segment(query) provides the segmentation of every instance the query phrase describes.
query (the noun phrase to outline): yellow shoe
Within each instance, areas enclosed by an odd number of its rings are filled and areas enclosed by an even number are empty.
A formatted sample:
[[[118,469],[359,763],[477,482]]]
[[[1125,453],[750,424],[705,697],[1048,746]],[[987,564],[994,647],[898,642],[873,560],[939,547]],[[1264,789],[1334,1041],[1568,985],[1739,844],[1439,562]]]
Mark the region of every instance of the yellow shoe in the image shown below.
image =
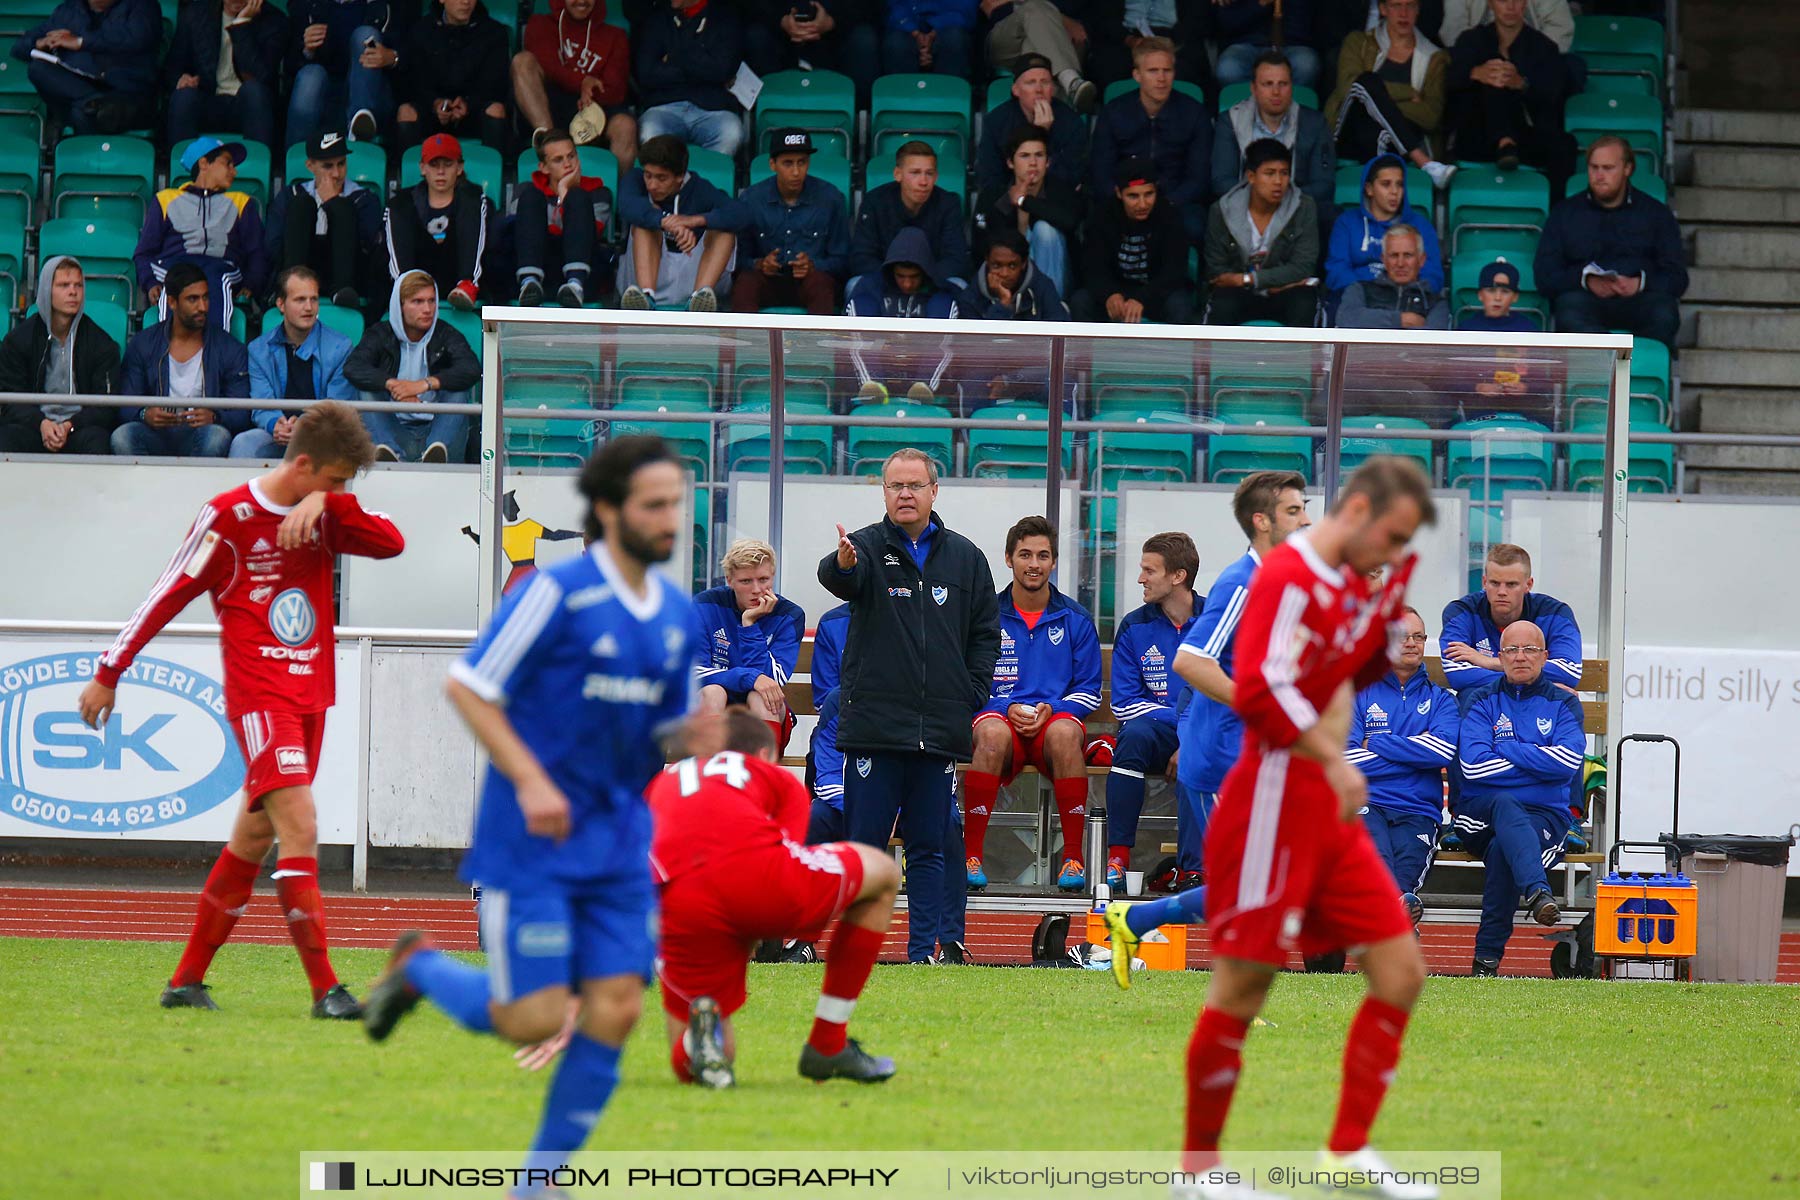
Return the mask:
[[[1140,939],[1130,931],[1125,919],[1129,904],[1123,901],[1113,900],[1108,903],[1104,915],[1112,951],[1111,967],[1115,980],[1121,989],[1130,989],[1131,961],[1140,944]]]

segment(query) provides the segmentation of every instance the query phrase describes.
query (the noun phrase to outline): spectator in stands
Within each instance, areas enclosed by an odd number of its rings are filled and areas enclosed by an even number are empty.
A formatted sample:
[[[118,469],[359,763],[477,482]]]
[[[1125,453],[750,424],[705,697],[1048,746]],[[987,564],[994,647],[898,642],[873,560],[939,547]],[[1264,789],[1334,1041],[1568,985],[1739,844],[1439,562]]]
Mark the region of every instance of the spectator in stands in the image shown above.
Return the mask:
[[[1272,48],[1282,49],[1293,67],[1294,84],[1316,89],[1322,73],[1321,57],[1313,45],[1313,3],[1309,0],[1286,0],[1280,9],[1280,32],[1274,28],[1275,11],[1267,0],[1213,0],[1217,39],[1221,48],[1216,67],[1217,83],[1222,87],[1251,80],[1257,55]]]
[[[1565,332],[1603,332],[1615,328],[1655,339],[1674,349],[1679,325],[1679,298],[1686,290],[1688,278],[1680,231],[1668,206],[1630,185],[1635,166],[1634,150],[1623,138],[1606,134],[1590,144],[1587,154],[1588,189],[1553,206],[1539,241],[1534,271],[1539,290],[1552,298],[1556,329]]]
[[[973,76],[972,38],[978,11],[978,0],[885,0],[885,25],[881,45],[882,73],[936,72],[967,80]]]
[[[742,258],[747,262],[733,284],[732,305],[735,312],[756,312],[771,306],[796,306],[815,316],[838,312],[838,287],[845,270],[850,247],[847,200],[834,185],[810,175],[810,162],[815,149],[809,132],[796,128],[775,130],[770,143],[770,177],[746,189],[739,199],[751,217],[742,237]]]
[[[1075,188],[1085,179],[1088,137],[1086,124],[1073,108],[1057,97],[1049,60],[1040,54],[1026,54],[1013,62],[1012,98],[987,112],[975,164],[975,181],[981,193],[1004,186],[1012,172],[1007,161],[1011,136],[1022,128],[1035,128],[1044,136],[1053,176]],[[1055,11],[1049,0],[1030,0],[1042,4]]]
[[[1435,329],[1446,330],[1450,328],[1448,304],[1444,295],[1419,277],[1423,251],[1423,238],[1413,226],[1395,223],[1383,234],[1383,273],[1378,277],[1353,283],[1344,293],[1337,312],[1338,328]]]
[[[1555,46],[1559,54],[1568,54],[1572,48],[1575,30],[1574,19],[1568,0],[1524,0],[1523,5],[1523,21],[1530,29],[1547,37]],[[1442,0],[1443,17],[1438,28],[1440,44],[1452,48],[1465,32],[1495,23],[1496,13],[1488,0]]]
[[[694,601],[710,653],[697,668],[700,683],[699,712],[721,713],[730,704],[742,704],[769,726],[782,753],[796,723],[783,691],[796,670],[806,622],[802,608],[775,592],[776,555],[770,544],[758,539],[739,539],[731,543],[719,564],[726,583],[701,592]]]
[[[1044,69],[1054,87],[1059,88],[1074,111],[1089,115],[1099,107],[1101,96],[1099,86],[1081,76],[1081,53],[1072,36],[1071,27],[1081,28],[1080,23],[1069,17],[1051,0],[980,0],[980,13],[988,23],[987,50],[989,61],[998,64],[1012,63],[1015,80],[1029,67]],[[1030,117],[1032,104],[1015,88],[1014,92]]]
[[[447,296],[452,307],[462,311],[476,311],[483,298],[483,279],[496,219],[485,191],[464,178],[463,153],[459,141],[451,134],[439,133],[426,138],[418,150],[422,180],[397,192],[387,205],[385,223],[389,274],[395,281],[417,269],[433,277],[438,295]]]
[[[1174,88],[1177,56],[1174,45],[1163,37],[1140,38],[1132,52],[1132,77],[1138,84],[1137,92],[1128,92],[1107,103],[1096,118],[1091,154],[1089,194],[1096,197],[1108,194],[1114,186],[1120,160],[1143,157],[1154,162],[1169,206],[1180,213],[1190,242],[1204,239],[1209,165],[1212,159],[1210,114],[1201,102]]]
[[[673,136],[683,142],[734,157],[743,141],[742,107],[729,91],[744,55],[742,27],[733,5],[700,0],[670,0],[669,5],[653,5],[643,22],[632,30],[634,74],[639,97],[639,132],[645,141],[661,136]]]
[[[1312,199],[1322,221],[1328,220],[1333,207],[1337,158],[1334,140],[1318,112],[1294,102],[1291,67],[1282,52],[1270,50],[1257,58],[1251,82],[1251,94],[1223,111],[1214,125],[1211,162],[1211,188],[1220,197],[1243,181],[1245,148],[1260,138],[1275,138],[1292,152],[1292,185]]]
[[[438,0],[408,31],[397,81],[396,135],[399,147],[406,150],[435,132],[475,138],[504,154],[509,127],[510,79],[508,69],[509,31],[490,15],[480,0]]]
[[[107,454],[119,411],[111,407],[58,402],[54,396],[114,394],[118,389],[121,350],[85,311],[85,272],[73,256],[47,256],[40,267],[36,292],[39,308],[36,318],[18,318],[0,343],[0,392],[42,394],[43,403],[16,402],[0,405],[0,453],[34,453]]]
[[[11,47],[11,57],[27,63],[27,77],[47,107],[48,124],[57,130],[68,123],[76,134],[118,133],[144,124],[143,115],[152,108],[161,25],[160,11],[154,0],[60,0],[46,18],[20,34]],[[34,50],[50,56],[54,61],[32,58]]]
[[[1396,155],[1384,154],[1370,160],[1363,169],[1361,193],[1364,200],[1357,209],[1341,212],[1333,226],[1324,261],[1326,288],[1335,297],[1357,280],[1378,278],[1382,272],[1383,238],[1389,226],[1402,222],[1419,231],[1425,247],[1425,260],[1419,275],[1432,290],[1444,290],[1444,264],[1430,216],[1409,204],[1406,187],[1406,174],[1403,162]]]
[[[932,274],[931,249],[922,230],[908,225],[896,234],[880,272],[862,275],[849,292],[847,314],[858,317],[955,319],[959,312],[952,286]],[[950,362],[949,337],[930,344],[923,337],[897,338],[882,344],[878,353],[866,353],[858,342],[852,350],[852,359],[862,384],[860,394],[864,401],[884,400],[898,383],[907,383],[907,396],[916,402],[929,402],[937,393]]]
[[[1424,911],[1419,895],[1435,858],[1444,794],[1444,768],[1455,767],[1459,722],[1455,696],[1432,683],[1422,666],[1428,638],[1422,616],[1409,605],[1400,617],[1404,632],[1394,668],[1380,681],[1357,693],[1352,710],[1346,759],[1361,770],[1368,784],[1368,803],[1362,814],[1365,826],[1399,888],[1402,902],[1416,927]]]
[[[1501,634],[1517,620],[1533,622],[1549,652],[1541,665],[1550,681],[1574,690],[1579,684],[1582,672],[1583,640],[1571,607],[1550,595],[1534,592],[1530,553],[1516,545],[1498,542],[1489,548],[1484,564],[1481,589],[1452,602],[1444,609],[1440,639],[1444,674],[1451,690],[1462,691],[1499,681],[1505,664],[1493,649],[1501,644]]]
[[[989,231],[986,258],[976,271],[974,282],[963,289],[958,306],[961,315],[973,319],[1066,321],[1070,317],[1055,282],[1037,269],[1025,237],[1015,229],[1000,227]]]
[[[1449,55],[1416,28],[1420,0],[1378,0],[1382,21],[1370,31],[1350,33],[1339,52],[1337,85],[1323,109],[1336,120],[1338,154],[1365,161],[1385,152],[1398,152],[1425,171],[1437,187],[1446,187],[1456,168],[1432,158],[1425,139],[1438,131],[1443,122]]]
[[[1095,208],[1084,238],[1083,286],[1069,304],[1077,321],[1192,323],[1194,316],[1192,286],[1187,274],[1188,240],[1180,217],[1160,199],[1157,164],[1146,158],[1128,158],[1117,165],[1113,196]]]
[[[1182,687],[1179,677],[1171,679],[1170,668],[1182,639],[1206,601],[1191,585],[1199,567],[1199,554],[1191,537],[1181,531],[1154,534],[1142,545],[1138,581],[1145,602],[1118,622],[1111,663],[1110,707],[1119,724],[1106,790],[1108,841],[1107,883],[1116,893],[1124,886],[1145,797],[1147,779],[1153,774],[1174,780],[1178,757],[1177,699]],[[1202,866],[1198,833],[1182,810],[1178,820],[1178,870],[1197,874]]]
[[[955,195],[937,186],[938,168],[936,151],[926,142],[910,141],[898,147],[892,183],[869,188],[862,201],[853,231],[849,268],[852,278],[848,287],[853,290],[860,276],[881,270],[889,247],[901,229],[910,226],[922,229],[933,256],[932,275],[961,287],[969,272],[969,250],[963,227],[963,205]]]
[[[310,178],[292,180],[272,198],[266,233],[266,255],[276,270],[302,265],[310,268],[333,303],[346,308],[361,308],[361,294],[386,273],[377,267],[383,256],[383,208],[376,192],[347,177],[348,140],[341,131],[326,131],[315,136],[307,146],[305,165]]]
[[[1484,859],[1486,876],[1471,974],[1495,976],[1524,893],[1523,911],[1541,925],[1554,926],[1560,915],[1545,873],[1562,858],[1569,790],[1582,771],[1586,745],[1581,702],[1545,677],[1546,638],[1533,621],[1521,619],[1508,624],[1499,642],[1503,680],[1483,686],[1464,702],[1458,742],[1458,764],[1463,779],[1451,822],[1468,851]]]
[[[640,147],[641,170],[628,173],[621,182],[620,209],[621,220],[630,230],[627,252],[620,261],[621,308],[640,310],[655,308],[659,298],[687,297],[689,311],[717,312],[720,292],[729,292],[731,267],[738,234],[752,224],[749,209],[688,169],[688,147],[676,136],[665,134],[648,138]]]
[[[566,130],[552,129],[537,141],[539,168],[517,190],[517,208],[514,225],[519,305],[532,307],[542,302],[547,281],[560,280],[556,299],[564,308],[579,308],[587,301],[594,264],[604,251],[606,226],[612,215],[612,196],[601,179],[583,176],[576,143]]]
[[[946,915],[946,834],[955,828],[955,766],[972,752],[972,717],[987,703],[1000,643],[997,597],[985,554],[973,542],[949,529],[932,511],[937,492],[937,466],[925,452],[908,446],[889,455],[882,472],[886,514],[882,521],[847,534],[840,524],[838,546],[817,565],[820,585],[851,606],[850,626],[844,640],[837,745],[856,768],[844,771],[846,838],[874,845],[887,844],[897,815],[908,858],[909,962],[929,961],[937,943],[963,940],[953,913]],[[919,637],[928,612],[932,636]]]
[[[356,400],[356,393],[343,374],[344,365],[353,348],[351,341],[319,320],[320,293],[318,276],[304,265],[285,268],[275,279],[276,306],[283,319],[248,344],[251,398],[274,400]],[[229,457],[260,459],[281,458],[303,411],[299,406],[253,410],[252,427],[233,438]]]
[[[745,5],[745,62],[759,76],[786,69],[824,69],[842,72],[857,80],[866,105],[867,84],[861,80],[865,76],[871,81],[878,72],[879,47],[875,25],[880,19],[873,5],[865,0],[752,0]]]
[[[1083,720],[1099,707],[1101,682],[1099,642],[1091,614],[1051,583],[1057,560],[1056,530],[1045,517],[1028,516],[1013,524],[1006,537],[1006,562],[1012,573],[1012,583],[998,594],[1000,649],[988,702],[974,717],[972,762],[963,779],[967,887],[979,891],[989,884],[983,865],[986,831],[1001,789],[1032,765],[1051,780],[1063,834],[1062,864],[1056,883],[1064,891],[1083,891],[1086,881],[1083,850],[1088,787]]]
[[[1173,47],[1175,74],[1207,93],[1217,93],[1206,43],[1212,20],[1212,4],[1180,0],[1125,0],[1121,3],[1091,6],[1083,28],[1091,31],[1087,58],[1090,77],[1103,86],[1131,76],[1140,45],[1146,41],[1166,42]]]
[[[1306,328],[1315,324],[1318,306],[1318,218],[1313,200],[1291,185],[1289,148],[1272,137],[1251,142],[1245,153],[1246,170],[1243,181],[1211,207],[1204,249],[1204,272],[1208,282],[1206,323],[1238,326],[1250,320],[1273,319],[1291,327]]]
[[[402,404],[467,404],[480,381],[480,364],[461,333],[438,320],[438,290],[429,272],[414,269],[403,274],[393,285],[387,321],[372,323],[344,363],[343,374],[362,400],[370,403],[385,398]],[[471,419],[463,413],[391,413],[363,410],[362,419],[376,445],[377,461],[414,461],[430,463],[462,461]]]
[[[171,144],[197,137],[203,131],[231,131],[268,146],[275,145],[279,114],[277,105],[283,77],[282,62],[288,39],[287,18],[280,9],[257,0],[208,0],[181,6],[163,70],[163,84],[168,96],[168,136]]]
[[[1525,315],[1511,312],[1519,294],[1517,270],[1503,258],[1484,266],[1479,277],[1479,296],[1482,307],[1479,313],[1467,312],[1458,314],[1455,324],[1458,330],[1507,333],[1540,331],[1538,324]]]
[[[637,119],[624,109],[627,100],[631,60],[626,31],[607,22],[606,0],[549,0],[548,12],[531,14],[523,33],[524,49],[512,57],[511,76],[516,105],[525,122],[532,127],[534,146],[543,133],[553,128],[568,129],[578,113],[598,105],[601,111],[603,135],[623,174],[636,161]]]
[[[1077,239],[1083,210],[1081,198],[1071,185],[1054,174],[1054,160],[1042,129],[1029,125],[1016,128],[1008,139],[1004,156],[1010,178],[979,195],[975,223],[987,236],[1001,229],[1015,230],[1027,239],[1033,262],[1061,294],[1069,279],[1071,248]]]
[[[1449,72],[1452,129],[1457,156],[1465,160],[1496,163],[1504,170],[1515,169],[1521,161],[1545,171],[1550,177],[1553,195],[1560,195],[1573,166],[1574,140],[1563,130],[1564,70],[1555,42],[1524,23],[1525,0],[1489,0],[1495,21],[1466,30],[1451,48]]]
[[[400,62],[399,50],[416,18],[417,6],[405,0],[293,0],[289,12],[290,41],[287,60],[292,76],[286,135],[288,143],[310,143],[321,131],[347,127],[353,140],[370,141],[394,119],[395,71]]]
[[[192,176],[188,182],[158,192],[149,208],[134,255],[138,283],[165,319],[168,311],[162,280],[175,263],[190,263],[199,267],[214,292],[208,311],[213,324],[228,329],[236,302],[262,293],[267,271],[266,238],[257,201],[242,192],[230,190],[247,150],[241,142],[224,143],[208,135],[192,142],[181,157],[181,167]]]
[[[121,373],[121,394],[160,397],[176,402],[168,405],[124,409],[111,438],[113,453],[123,456],[226,457],[234,435],[249,427],[249,411],[242,409],[217,410],[195,403],[205,399],[247,399],[251,396],[248,361],[244,345],[208,318],[209,284],[199,265],[181,261],[167,271],[168,317],[133,336],[126,347]]]

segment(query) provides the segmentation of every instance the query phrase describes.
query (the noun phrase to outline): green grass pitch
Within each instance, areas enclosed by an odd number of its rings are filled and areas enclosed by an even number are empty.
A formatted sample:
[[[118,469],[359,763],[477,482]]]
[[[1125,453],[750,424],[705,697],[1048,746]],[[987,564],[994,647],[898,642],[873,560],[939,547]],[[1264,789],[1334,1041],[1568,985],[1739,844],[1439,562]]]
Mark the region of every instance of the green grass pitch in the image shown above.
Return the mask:
[[[291,1196],[296,1157],[303,1150],[489,1149],[529,1142],[547,1077],[517,1070],[504,1044],[464,1033],[423,1007],[383,1046],[369,1045],[358,1027],[309,1021],[303,976],[287,947],[227,946],[211,974],[221,1013],[160,1010],[155,999],[179,952],[173,944],[0,939],[0,1195],[25,1199],[195,1196],[215,1200]],[[1202,973],[1141,975],[1129,994],[1097,972],[885,967],[876,970],[852,1028],[872,1049],[896,1057],[901,1074],[885,1087],[813,1086],[794,1074],[822,967],[753,967],[751,1003],[739,1019],[741,1086],[721,1095],[673,1084],[654,998],[625,1058],[624,1081],[589,1148],[693,1149],[1041,1149],[1108,1144],[1104,1119],[1123,1124],[1141,1149],[1178,1145],[1183,1049],[1205,986]],[[1508,1197],[1800,1197],[1800,1008],[1793,988],[1453,979],[1430,980],[1375,1140],[1388,1149],[1501,1150]],[[1358,978],[1291,975],[1280,980],[1266,1015],[1275,1025],[1253,1032],[1226,1146],[1303,1150],[1320,1145],[1333,1114],[1343,1033],[1362,991]],[[355,991],[380,969],[381,953],[340,950],[335,961]]]

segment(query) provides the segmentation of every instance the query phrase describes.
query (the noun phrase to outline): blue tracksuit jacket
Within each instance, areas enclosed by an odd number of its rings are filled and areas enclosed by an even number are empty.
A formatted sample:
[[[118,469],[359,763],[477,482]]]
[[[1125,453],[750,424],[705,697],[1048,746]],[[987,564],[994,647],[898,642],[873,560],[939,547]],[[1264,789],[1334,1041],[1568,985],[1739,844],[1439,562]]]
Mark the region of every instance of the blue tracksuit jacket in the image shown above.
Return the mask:
[[[736,700],[753,690],[757,678],[765,674],[784,687],[797,667],[800,642],[805,630],[805,616],[799,605],[780,597],[773,611],[750,626],[743,626],[731,587],[722,584],[699,594],[695,600],[705,638],[698,670],[700,686],[715,685],[723,687]]]
[[[1459,731],[1459,756],[1462,802],[1504,794],[1526,807],[1551,811],[1566,822],[1571,780],[1582,770],[1586,745],[1580,701],[1552,684],[1547,668],[1537,682],[1522,687],[1502,681],[1479,689],[1466,703]]]
[[[1144,604],[1121,620],[1115,635],[1111,683],[1111,709],[1121,723],[1143,717],[1170,724],[1177,722],[1176,701],[1182,686],[1178,677],[1172,678],[1173,660],[1182,639],[1204,608],[1205,596],[1194,596],[1193,616],[1179,628],[1173,626],[1157,604]]]
[[[1009,705],[1049,703],[1053,711],[1084,719],[1100,706],[1101,664],[1099,641],[1093,620],[1085,609],[1052,586],[1049,603],[1034,629],[1028,628],[1013,603],[1010,586],[998,592],[1001,643],[989,702],[983,711],[1004,715]]]
[[[1581,678],[1583,657],[1582,637],[1570,606],[1548,595],[1532,591],[1526,598],[1521,618],[1537,625],[1543,631],[1548,655],[1542,678],[1576,688]],[[1442,614],[1440,646],[1461,641],[1484,654],[1496,655],[1500,642],[1501,629],[1495,624],[1485,592],[1477,591],[1448,604]],[[1458,692],[1497,682],[1502,674],[1470,664],[1458,663],[1446,658],[1442,664],[1448,684]]]
[[[1401,685],[1394,672],[1356,694],[1346,758],[1361,769],[1368,783],[1369,803],[1381,808],[1440,819],[1443,799],[1442,768],[1455,765],[1459,722],[1456,696],[1432,683],[1422,668]]]

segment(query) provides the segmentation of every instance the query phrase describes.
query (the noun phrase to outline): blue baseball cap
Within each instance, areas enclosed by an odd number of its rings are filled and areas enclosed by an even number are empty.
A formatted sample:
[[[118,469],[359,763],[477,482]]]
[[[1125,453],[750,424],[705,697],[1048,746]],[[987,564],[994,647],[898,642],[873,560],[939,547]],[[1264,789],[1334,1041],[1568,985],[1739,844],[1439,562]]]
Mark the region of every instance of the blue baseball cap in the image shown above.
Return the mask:
[[[210,157],[223,150],[231,154],[234,165],[242,165],[247,155],[246,147],[240,142],[223,142],[219,139],[210,135],[203,135],[192,142],[181,156],[181,163],[185,171],[192,174],[202,159]]]
[[[1502,288],[1518,293],[1519,289],[1519,272],[1503,258],[1485,266],[1479,274],[1479,289]]]

